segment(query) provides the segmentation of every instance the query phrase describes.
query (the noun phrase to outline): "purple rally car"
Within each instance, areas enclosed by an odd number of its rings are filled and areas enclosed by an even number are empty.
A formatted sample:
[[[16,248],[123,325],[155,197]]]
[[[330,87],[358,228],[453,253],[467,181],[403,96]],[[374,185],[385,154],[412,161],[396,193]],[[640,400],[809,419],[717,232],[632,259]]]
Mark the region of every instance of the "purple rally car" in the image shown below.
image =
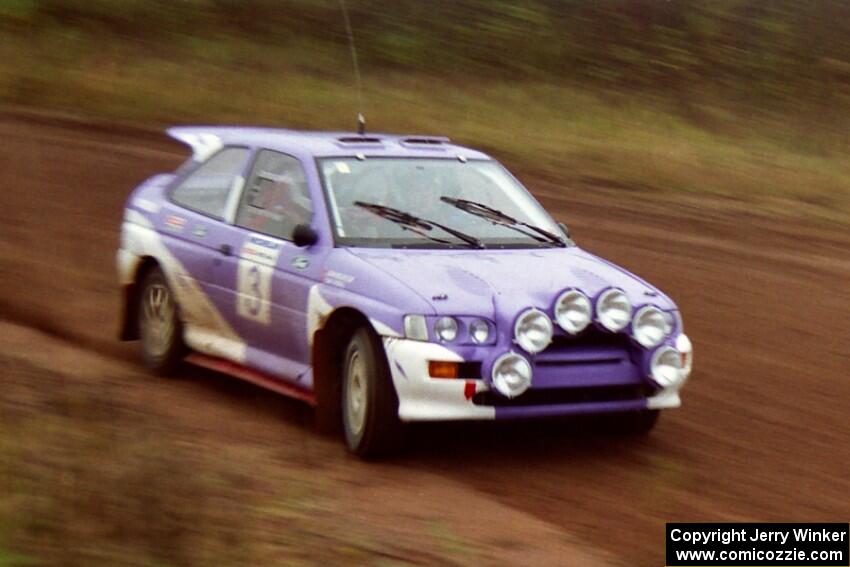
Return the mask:
[[[634,430],[646,431],[654,425],[660,409],[680,406],[679,391],[691,372],[692,349],[675,304],[657,289],[624,270],[577,247],[566,232],[502,165],[481,152],[451,144],[447,138],[220,127],[177,127],[168,134],[190,146],[194,155],[174,173],[153,176],[134,190],[126,205],[117,264],[124,295],[122,340],[140,339],[144,361],[157,372],[171,372],[182,359],[232,374],[316,405],[318,423],[327,429],[341,423],[349,449],[362,456],[385,452],[400,445],[406,421],[509,419],[591,413],[619,413]]]

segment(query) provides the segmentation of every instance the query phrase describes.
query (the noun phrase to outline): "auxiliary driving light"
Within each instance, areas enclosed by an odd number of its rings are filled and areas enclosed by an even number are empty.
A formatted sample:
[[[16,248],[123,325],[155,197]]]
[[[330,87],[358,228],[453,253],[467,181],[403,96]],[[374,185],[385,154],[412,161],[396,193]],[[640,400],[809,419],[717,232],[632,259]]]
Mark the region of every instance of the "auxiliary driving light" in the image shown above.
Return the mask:
[[[573,289],[563,292],[556,301],[554,311],[556,320],[559,326],[569,334],[574,335],[585,329],[591,321],[592,315],[592,306],[590,301],[585,294],[578,290]]]
[[[520,314],[516,321],[514,329],[515,335],[515,341],[526,351],[532,354],[538,353],[544,350],[551,342],[553,334],[553,327],[552,322],[546,314],[539,310],[534,308],[530,308]]]
[[[644,347],[649,348],[653,348],[659,345],[668,335],[672,329],[671,325],[661,310],[654,306],[648,305],[638,310],[632,322],[632,334],[635,340]]]
[[[601,294],[597,300],[596,307],[597,318],[603,327],[612,332],[617,332],[625,328],[629,323],[631,319],[632,307],[631,303],[624,293],[617,289],[609,289]]]
[[[683,370],[681,353],[676,349],[668,345],[657,350],[652,357],[650,367],[650,372],[652,379],[662,387],[666,388],[676,384],[683,378]]]
[[[502,355],[494,362],[492,370],[492,384],[496,390],[506,397],[511,398],[518,396],[527,390],[531,384],[532,372],[532,368],[530,364],[524,357],[514,353],[510,352]]]

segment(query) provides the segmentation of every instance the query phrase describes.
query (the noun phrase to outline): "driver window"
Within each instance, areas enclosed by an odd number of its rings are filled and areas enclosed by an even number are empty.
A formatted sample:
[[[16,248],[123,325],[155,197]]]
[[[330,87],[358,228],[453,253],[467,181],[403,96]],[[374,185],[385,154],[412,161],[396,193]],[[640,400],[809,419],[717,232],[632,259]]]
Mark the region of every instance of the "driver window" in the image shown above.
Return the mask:
[[[313,210],[304,173],[298,160],[285,154],[269,150],[261,150],[258,155],[242,196],[236,219],[236,225],[254,231],[290,241],[296,225],[310,222]]]

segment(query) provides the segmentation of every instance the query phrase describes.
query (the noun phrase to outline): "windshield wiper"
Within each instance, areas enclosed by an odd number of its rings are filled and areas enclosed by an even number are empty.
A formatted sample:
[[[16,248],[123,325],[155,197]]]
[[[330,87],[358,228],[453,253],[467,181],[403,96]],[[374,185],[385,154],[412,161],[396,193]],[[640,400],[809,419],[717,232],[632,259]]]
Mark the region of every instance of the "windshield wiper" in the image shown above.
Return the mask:
[[[472,247],[480,249],[485,248],[484,244],[476,238],[472,236],[437,222],[418,217],[404,211],[383,205],[358,201],[354,201],[354,205],[365,209],[381,217],[396,223],[405,229],[438,243],[452,245],[451,241],[436,237],[427,233],[434,228],[438,228],[446,233],[455,237]]]
[[[484,218],[492,222],[512,229],[540,242],[549,242],[561,247],[568,246],[565,242],[556,235],[544,229],[516,219],[498,210],[481,203],[474,201],[441,196],[440,200],[449,204],[463,211],[479,217]],[[518,227],[522,226],[537,234],[532,234]]]

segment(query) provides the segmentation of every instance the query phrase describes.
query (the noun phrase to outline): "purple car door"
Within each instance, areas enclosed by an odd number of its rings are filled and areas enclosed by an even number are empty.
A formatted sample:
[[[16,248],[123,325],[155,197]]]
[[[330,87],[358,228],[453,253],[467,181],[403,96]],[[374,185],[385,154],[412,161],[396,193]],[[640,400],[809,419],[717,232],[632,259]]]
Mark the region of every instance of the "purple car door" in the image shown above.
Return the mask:
[[[246,343],[246,364],[272,375],[291,380],[297,380],[305,375],[310,363],[309,343],[307,335],[307,300],[310,288],[316,282],[320,267],[318,246],[307,249],[295,246],[292,241],[292,230],[299,224],[311,222],[314,210],[302,165],[296,158],[276,151],[260,150],[249,173],[236,213],[234,226],[228,227],[222,243],[232,248],[232,255],[223,260],[216,277],[229,305],[225,311],[232,320],[233,326]]]
[[[249,149],[240,147],[226,147],[195,168],[175,183],[170,192],[170,198],[160,210],[157,224],[164,244],[186,271],[176,273],[177,285],[183,286],[190,285],[182,278],[189,278],[198,284],[205,294],[210,295],[214,287],[213,277],[214,265],[220,254],[215,239],[210,237],[222,227],[226,212],[248,163]],[[183,305],[186,322],[205,329],[212,325],[211,319],[202,312],[193,312],[193,304]]]

